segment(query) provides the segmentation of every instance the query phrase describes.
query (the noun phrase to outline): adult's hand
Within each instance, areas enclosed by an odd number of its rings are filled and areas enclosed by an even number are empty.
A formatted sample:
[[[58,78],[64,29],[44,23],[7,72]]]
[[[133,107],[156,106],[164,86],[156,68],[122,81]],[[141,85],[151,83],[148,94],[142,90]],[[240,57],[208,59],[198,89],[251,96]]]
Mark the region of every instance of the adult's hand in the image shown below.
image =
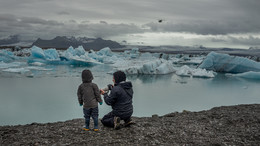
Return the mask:
[[[102,89],[100,89],[100,94],[104,95],[105,91]]]

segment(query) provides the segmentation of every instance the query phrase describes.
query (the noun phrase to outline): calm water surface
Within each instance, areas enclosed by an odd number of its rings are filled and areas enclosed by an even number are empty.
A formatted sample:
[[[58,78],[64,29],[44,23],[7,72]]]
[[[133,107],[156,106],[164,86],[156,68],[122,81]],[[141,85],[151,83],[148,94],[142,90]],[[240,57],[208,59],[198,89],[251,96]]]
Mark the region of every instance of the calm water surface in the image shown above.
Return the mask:
[[[260,81],[248,80],[238,78],[228,77],[222,74],[217,75],[215,78],[211,79],[180,77],[174,74],[167,75],[156,75],[128,76],[127,80],[132,81],[134,92],[134,116],[150,116],[154,114],[162,115],[176,111],[180,112],[184,110],[195,111],[207,110],[213,107],[219,106],[230,105],[243,104],[260,103]],[[55,69],[51,72],[34,72],[36,76],[32,78],[14,74],[0,74],[0,125],[7,125],[26,124],[34,122],[44,123],[49,122],[63,121],[78,118],[83,118],[82,107],[79,106],[76,95],[77,89],[81,82],[80,74],[84,68],[79,67],[75,68],[71,67],[59,66],[61,67],[52,67]],[[94,81],[101,88],[112,82],[112,75],[105,73],[112,68],[102,66],[90,68],[94,75]],[[111,107],[104,104],[99,107],[99,118],[111,111]]]

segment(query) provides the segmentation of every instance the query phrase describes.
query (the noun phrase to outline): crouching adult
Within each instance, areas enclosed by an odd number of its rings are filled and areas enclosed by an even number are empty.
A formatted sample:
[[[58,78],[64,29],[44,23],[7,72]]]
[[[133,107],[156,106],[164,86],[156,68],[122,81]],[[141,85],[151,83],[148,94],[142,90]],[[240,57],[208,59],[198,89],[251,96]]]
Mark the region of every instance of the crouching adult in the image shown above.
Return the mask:
[[[133,107],[132,103],[133,93],[132,84],[130,81],[126,81],[126,77],[125,73],[121,71],[118,71],[113,74],[113,79],[114,85],[110,91],[110,94],[106,93],[105,91],[101,89],[101,94],[104,95],[104,100],[106,104],[111,106],[112,107],[112,111],[104,116],[101,121],[103,125],[108,127],[112,127],[117,130],[118,129],[120,129],[120,121],[123,120],[124,122],[124,126],[128,126],[133,123],[131,119],[131,117],[133,113]]]

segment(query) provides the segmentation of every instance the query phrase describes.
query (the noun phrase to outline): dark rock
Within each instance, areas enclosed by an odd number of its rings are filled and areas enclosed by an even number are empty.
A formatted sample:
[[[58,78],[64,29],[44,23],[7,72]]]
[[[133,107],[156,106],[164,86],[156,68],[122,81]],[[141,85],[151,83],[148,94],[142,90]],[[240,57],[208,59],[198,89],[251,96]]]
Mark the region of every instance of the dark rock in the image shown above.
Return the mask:
[[[100,123],[100,131],[96,132],[92,131],[83,131],[82,126],[84,123],[84,119],[76,119],[63,122],[49,123],[44,124],[34,123],[26,125],[8,126],[0,126],[0,145],[217,145],[259,145],[260,141],[260,104],[252,104],[250,105],[242,105],[217,107],[207,111],[193,112],[172,113],[162,116],[155,115],[151,117],[134,117],[132,118],[135,123],[129,127],[123,127],[119,130],[115,130],[112,128],[105,127]],[[93,125],[93,121],[91,121],[91,125]]]

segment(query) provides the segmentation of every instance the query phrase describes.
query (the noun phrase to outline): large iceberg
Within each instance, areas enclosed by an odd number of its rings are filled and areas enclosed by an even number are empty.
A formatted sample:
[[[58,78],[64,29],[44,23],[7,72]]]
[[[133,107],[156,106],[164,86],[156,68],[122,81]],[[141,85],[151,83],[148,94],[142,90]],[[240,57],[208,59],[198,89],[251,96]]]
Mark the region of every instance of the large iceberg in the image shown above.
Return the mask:
[[[260,63],[246,58],[236,56],[232,56],[225,54],[215,53],[217,52],[210,52],[199,67],[204,69],[211,70],[218,72],[233,73],[241,73],[251,71],[259,72],[260,70]]]

